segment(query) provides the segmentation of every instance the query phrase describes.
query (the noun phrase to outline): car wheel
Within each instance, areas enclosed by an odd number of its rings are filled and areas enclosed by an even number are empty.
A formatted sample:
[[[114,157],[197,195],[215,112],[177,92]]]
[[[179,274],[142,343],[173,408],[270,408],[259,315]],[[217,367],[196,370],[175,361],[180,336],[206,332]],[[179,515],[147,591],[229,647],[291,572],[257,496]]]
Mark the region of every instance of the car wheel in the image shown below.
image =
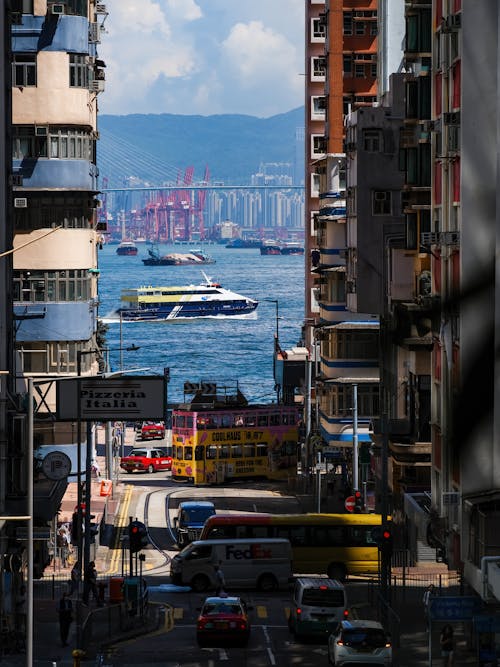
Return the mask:
[[[149,464],[148,468],[147,469],[148,473],[153,473],[155,472],[155,468],[154,468],[153,464]]]
[[[328,566],[327,573],[329,578],[338,580],[342,582],[346,581],[347,574],[346,569],[344,565],[340,563],[333,563]]]
[[[127,474],[130,474],[134,471],[131,470],[126,470]]]
[[[266,592],[270,592],[276,590],[277,586],[277,582],[275,577],[270,574],[263,574],[258,581],[257,588],[261,591]]]
[[[193,577],[190,584],[193,591],[198,592],[203,592],[207,590],[210,584],[209,578],[205,575],[201,574],[198,574]]]

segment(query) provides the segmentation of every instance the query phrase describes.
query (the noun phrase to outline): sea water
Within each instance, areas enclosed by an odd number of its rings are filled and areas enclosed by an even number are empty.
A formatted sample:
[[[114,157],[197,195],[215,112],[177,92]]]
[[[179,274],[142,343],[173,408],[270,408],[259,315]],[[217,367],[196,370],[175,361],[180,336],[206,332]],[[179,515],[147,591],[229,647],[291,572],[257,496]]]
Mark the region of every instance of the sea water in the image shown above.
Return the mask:
[[[111,370],[136,369],[137,374],[162,374],[169,368],[168,403],[185,401],[184,383],[212,382],[221,387],[234,388],[237,384],[249,401],[266,403],[276,400],[273,373],[274,336],[277,329],[281,347],[288,350],[299,342],[304,315],[304,256],[261,256],[258,248],[248,249],[228,249],[221,245],[208,245],[203,249],[216,260],[215,264],[199,266],[144,266],[142,259],[148,257],[148,245],[140,243],[138,256],[117,256],[115,245],[105,245],[99,252],[99,317],[109,323],[106,339]],[[111,322],[106,316],[119,307],[121,290],[143,286],[179,286],[202,283],[202,270],[215,282],[232,291],[258,301],[259,305],[254,313],[241,319],[232,317],[191,319],[165,322]],[[161,255],[173,252],[189,252],[190,246],[173,246],[161,245],[158,249]],[[140,347],[137,351],[118,350],[133,345]]]

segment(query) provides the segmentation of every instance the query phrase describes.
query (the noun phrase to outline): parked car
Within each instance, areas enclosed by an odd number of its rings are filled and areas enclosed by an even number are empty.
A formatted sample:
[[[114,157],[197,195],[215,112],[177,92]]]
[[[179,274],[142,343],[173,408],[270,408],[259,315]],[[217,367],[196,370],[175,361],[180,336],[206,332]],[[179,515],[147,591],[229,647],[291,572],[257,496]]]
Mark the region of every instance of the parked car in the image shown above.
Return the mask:
[[[346,593],[344,585],[339,581],[320,576],[310,576],[306,577],[298,577],[295,581],[289,619],[289,628],[291,633],[297,637],[313,636],[322,637],[326,640],[327,636],[337,628],[340,622],[348,616]]]
[[[219,646],[231,645],[236,644],[242,646],[246,646],[249,640],[251,628],[248,612],[249,609],[241,597],[207,597],[197,619],[196,632],[197,643],[201,646],[208,644]]]
[[[142,423],[140,432],[139,437],[142,440],[160,439],[164,439],[165,435],[165,427],[163,422],[146,421]]]
[[[379,622],[368,620],[351,620],[342,622],[337,630],[328,637],[328,652],[329,662],[336,667],[348,667],[359,664],[380,665],[387,667],[392,665],[392,646],[388,636]]]
[[[128,473],[136,471],[145,471],[152,473],[161,470],[171,470],[172,464],[172,458],[164,453],[161,449],[138,448],[134,448],[128,455],[120,458],[120,467]]]

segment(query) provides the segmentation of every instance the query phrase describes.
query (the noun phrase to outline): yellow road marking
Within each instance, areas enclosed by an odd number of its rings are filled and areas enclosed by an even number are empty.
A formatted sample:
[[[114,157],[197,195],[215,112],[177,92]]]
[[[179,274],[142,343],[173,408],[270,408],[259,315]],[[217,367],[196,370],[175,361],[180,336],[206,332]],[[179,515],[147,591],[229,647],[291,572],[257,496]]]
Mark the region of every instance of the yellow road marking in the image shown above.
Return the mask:
[[[290,608],[286,607],[284,609],[286,618],[289,619],[290,617]]]
[[[183,617],[184,613],[184,609],[182,608],[174,608],[174,619],[177,620],[181,620]]]
[[[257,612],[257,616],[260,618],[267,618],[267,610],[265,606],[259,605],[256,608]]]
[[[119,571],[118,568],[122,553],[121,543],[121,539],[123,532],[123,528],[125,527],[133,491],[133,485],[127,485],[124,493],[122,502],[120,504],[120,508],[117,521],[115,525],[117,529],[114,542],[112,546],[112,555],[108,572],[108,574],[113,574]]]

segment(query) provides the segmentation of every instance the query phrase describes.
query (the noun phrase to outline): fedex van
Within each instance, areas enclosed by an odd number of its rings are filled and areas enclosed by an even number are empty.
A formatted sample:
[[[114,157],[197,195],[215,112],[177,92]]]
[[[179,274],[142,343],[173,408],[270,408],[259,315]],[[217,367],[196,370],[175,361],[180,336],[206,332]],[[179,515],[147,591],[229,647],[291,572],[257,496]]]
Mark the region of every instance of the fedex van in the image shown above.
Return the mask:
[[[171,559],[171,582],[177,585],[190,586],[196,593],[216,588],[215,570],[213,565],[219,565],[224,575],[227,588],[251,588],[268,591],[285,588],[293,581],[292,570],[292,557],[290,543],[285,539],[234,539],[230,540],[212,540],[194,541]]]

